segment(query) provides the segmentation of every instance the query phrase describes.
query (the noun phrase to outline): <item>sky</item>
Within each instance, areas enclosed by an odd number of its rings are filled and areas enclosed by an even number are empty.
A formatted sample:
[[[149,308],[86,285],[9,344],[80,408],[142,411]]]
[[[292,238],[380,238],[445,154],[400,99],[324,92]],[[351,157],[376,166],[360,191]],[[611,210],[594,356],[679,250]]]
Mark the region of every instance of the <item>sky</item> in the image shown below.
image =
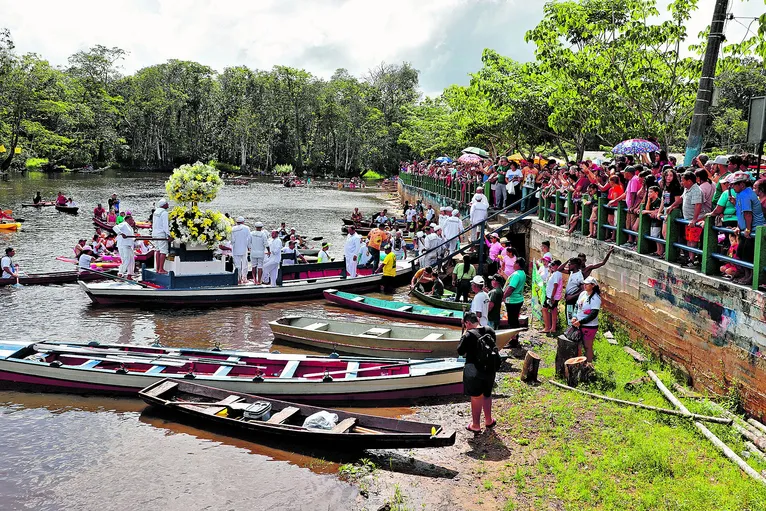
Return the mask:
[[[534,47],[524,41],[524,34],[541,20],[545,0],[164,0],[23,0],[0,0],[0,27],[9,28],[19,53],[35,52],[59,67],[65,65],[70,55],[98,44],[119,47],[130,52],[122,63],[124,74],[171,59],[194,60],[220,71],[229,66],[240,65],[267,70],[278,64],[306,69],[318,77],[329,78],[337,68],[345,68],[359,77],[382,62],[393,63],[410,62],[420,73],[420,88],[428,95],[438,94],[450,84],[468,84],[470,73],[480,69],[482,49],[489,48],[520,61],[533,60]],[[766,0],[731,0],[729,9],[735,16],[752,18],[766,12]],[[689,34],[694,37],[710,23],[715,0],[699,0],[699,8],[689,25]],[[730,41],[740,41],[750,20],[743,19],[727,23],[726,35]]]

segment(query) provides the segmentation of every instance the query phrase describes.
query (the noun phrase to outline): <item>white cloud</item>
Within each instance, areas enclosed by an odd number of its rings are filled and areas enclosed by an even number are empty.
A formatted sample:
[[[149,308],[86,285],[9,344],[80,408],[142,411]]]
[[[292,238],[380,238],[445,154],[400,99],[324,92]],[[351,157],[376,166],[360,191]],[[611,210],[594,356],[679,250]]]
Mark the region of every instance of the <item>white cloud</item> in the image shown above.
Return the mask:
[[[425,90],[438,90],[454,82],[467,83],[467,74],[479,68],[481,49],[490,47],[518,59],[529,59],[534,49],[523,41],[524,33],[542,18],[543,0],[218,0],[78,0],[67,2],[44,0],[0,0],[1,25],[10,28],[19,52],[36,52],[56,65],[65,65],[70,54],[96,45],[117,46],[131,52],[122,64],[126,73],[170,59],[194,60],[220,71],[226,66],[245,65],[253,68],[268,69],[275,65],[289,65],[303,68],[319,76],[328,77],[340,66],[360,76],[382,61],[393,62],[409,61],[422,72],[421,82]],[[694,38],[709,22],[715,0],[700,0],[700,7],[689,26],[689,35]],[[763,12],[762,0],[734,1],[730,7],[737,16],[757,16]],[[727,30],[728,39],[739,41],[746,30],[736,22],[728,22]]]

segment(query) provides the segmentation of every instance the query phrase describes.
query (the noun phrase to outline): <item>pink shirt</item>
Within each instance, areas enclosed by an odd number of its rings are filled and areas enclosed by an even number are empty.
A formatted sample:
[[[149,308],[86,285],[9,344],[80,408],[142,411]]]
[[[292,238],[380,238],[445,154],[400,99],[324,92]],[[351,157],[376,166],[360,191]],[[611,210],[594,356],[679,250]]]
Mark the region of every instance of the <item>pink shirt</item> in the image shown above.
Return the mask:
[[[516,257],[510,255],[506,253],[507,254],[503,254],[501,261],[503,266],[503,273],[509,277],[513,272],[513,267],[516,261]]]
[[[498,241],[496,241],[490,246],[489,255],[490,260],[495,261],[497,260],[497,256],[505,249]]]
[[[627,207],[631,209],[634,205],[633,202],[633,198],[632,194],[636,194],[640,191],[641,187],[639,176],[635,175],[628,183],[626,193],[626,199]]]

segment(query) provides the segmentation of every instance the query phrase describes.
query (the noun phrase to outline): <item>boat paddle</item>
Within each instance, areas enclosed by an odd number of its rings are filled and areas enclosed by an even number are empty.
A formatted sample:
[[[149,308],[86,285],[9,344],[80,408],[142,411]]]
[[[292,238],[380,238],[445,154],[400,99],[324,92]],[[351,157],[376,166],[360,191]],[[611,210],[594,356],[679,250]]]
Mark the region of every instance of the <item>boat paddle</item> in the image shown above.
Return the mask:
[[[80,268],[78,269],[101,275],[105,277],[117,280],[122,281],[136,285],[138,285],[144,288],[154,289],[154,287],[140,282],[116,276],[106,272],[98,271],[87,268]]]
[[[319,376],[330,376],[351,373],[357,373],[375,370],[379,370],[403,367],[407,367],[424,364],[440,362],[444,362],[446,359],[443,358],[439,359],[428,359],[411,362],[400,364],[393,364],[357,369],[353,369],[341,371],[314,373],[302,375],[303,378],[307,378]]]

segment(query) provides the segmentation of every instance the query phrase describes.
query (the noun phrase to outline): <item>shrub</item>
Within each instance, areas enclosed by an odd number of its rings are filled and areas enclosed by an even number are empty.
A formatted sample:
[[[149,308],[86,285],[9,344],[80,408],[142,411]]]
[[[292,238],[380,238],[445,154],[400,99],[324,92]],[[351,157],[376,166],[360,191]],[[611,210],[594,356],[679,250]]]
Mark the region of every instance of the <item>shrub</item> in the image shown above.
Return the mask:
[[[293,166],[290,164],[281,164],[274,166],[273,170],[275,174],[281,175],[282,174],[292,174],[293,172]]]
[[[26,168],[30,170],[36,170],[40,169],[42,165],[49,163],[49,160],[46,158],[28,158],[25,163]]]

